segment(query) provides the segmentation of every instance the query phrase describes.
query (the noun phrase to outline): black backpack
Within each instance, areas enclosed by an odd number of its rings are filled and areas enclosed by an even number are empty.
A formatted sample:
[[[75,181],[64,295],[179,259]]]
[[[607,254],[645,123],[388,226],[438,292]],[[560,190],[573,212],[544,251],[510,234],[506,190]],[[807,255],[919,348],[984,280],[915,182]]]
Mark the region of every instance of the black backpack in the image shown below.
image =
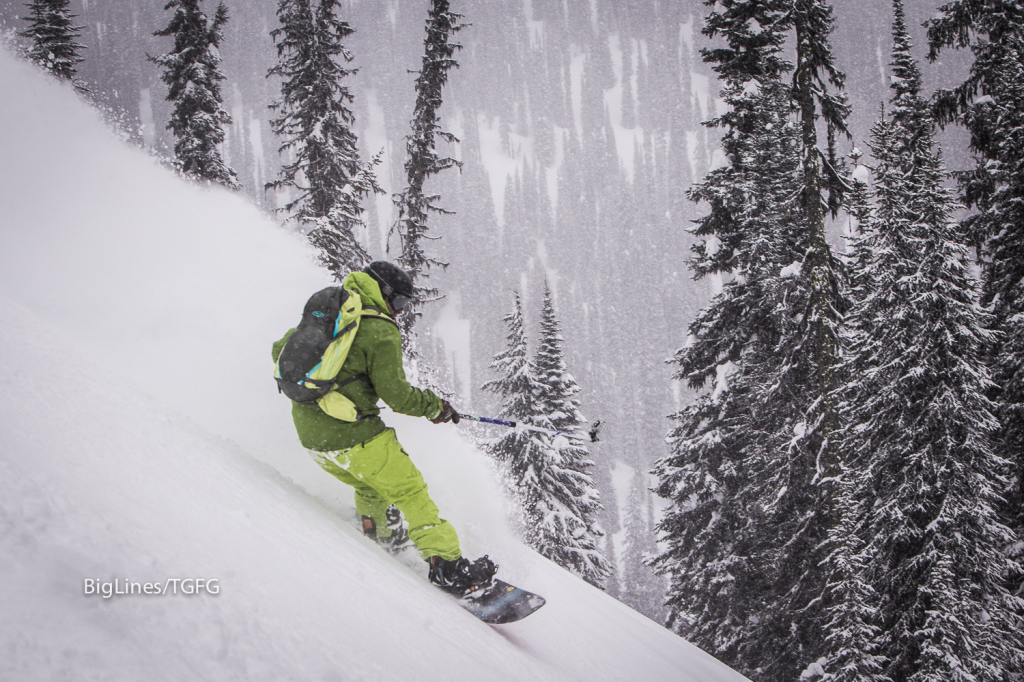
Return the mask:
[[[297,402],[312,402],[329,392],[335,384],[335,377],[342,364],[338,362],[333,375],[321,377],[324,355],[338,336],[347,332],[338,325],[343,320],[342,307],[351,297],[358,301],[359,297],[340,287],[328,287],[312,295],[305,305],[300,322],[289,338],[278,359],[275,376],[280,392]],[[358,311],[350,325],[357,326]]]

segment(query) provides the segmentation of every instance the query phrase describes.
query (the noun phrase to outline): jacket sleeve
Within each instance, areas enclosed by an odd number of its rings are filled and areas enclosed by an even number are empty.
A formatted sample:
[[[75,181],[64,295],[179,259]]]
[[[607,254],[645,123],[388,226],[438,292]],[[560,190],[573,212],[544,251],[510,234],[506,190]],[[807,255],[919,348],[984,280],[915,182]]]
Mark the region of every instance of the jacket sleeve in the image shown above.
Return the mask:
[[[429,389],[419,389],[409,383],[404,372],[401,339],[397,329],[389,323],[377,323],[387,327],[374,344],[374,348],[368,359],[368,372],[369,378],[378,396],[395,412],[417,417],[421,416],[433,418],[439,414],[442,406],[441,399]]]

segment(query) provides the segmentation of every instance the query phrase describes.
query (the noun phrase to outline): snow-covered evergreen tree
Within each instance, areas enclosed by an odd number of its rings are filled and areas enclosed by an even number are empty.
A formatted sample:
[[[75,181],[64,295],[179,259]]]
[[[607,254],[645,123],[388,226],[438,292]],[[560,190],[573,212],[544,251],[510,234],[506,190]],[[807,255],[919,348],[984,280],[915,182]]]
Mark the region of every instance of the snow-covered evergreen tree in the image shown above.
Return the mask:
[[[694,234],[705,237],[691,262],[697,280],[711,275],[734,277],[689,326],[690,338],[673,360],[679,367],[675,377],[695,389],[710,389],[673,417],[677,424],[670,434],[671,454],[656,465],[657,493],[672,502],[657,528],[664,534],[654,567],[669,578],[667,626],[735,668],[748,672],[747,662],[755,659],[750,624],[760,610],[769,578],[754,562],[757,539],[754,528],[759,516],[748,463],[753,435],[750,430],[756,377],[749,363],[772,351],[788,318],[776,309],[790,281],[780,275],[782,268],[800,260],[806,242],[793,198],[799,187],[793,176],[799,167],[799,133],[789,119],[792,111],[784,82],[772,76],[751,93],[737,82],[722,93],[732,109],[728,117],[711,122],[728,128],[722,140],[731,164],[712,172],[689,192],[692,199],[710,203],[710,214],[698,220]],[[778,175],[762,173],[766,169],[777,169]]]
[[[848,530],[838,542],[856,544],[848,574],[852,583],[838,592],[831,611],[841,618],[833,624],[847,651],[834,651],[834,679],[946,680],[1000,679],[1022,649],[1017,616],[1021,603],[1004,588],[1011,566],[1002,551],[1015,538],[997,515],[1006,461],[991,446],[998,423],[986,394],[991,386],[983,357],[993,335],[985,330],[987,317],[976,308],[975,284],[969,275],[967,234],[953,216],[958,204],[943,183],[947,175],[934,139],[935,125],[928,103],[920,96],[921,76],[911,51],[901,0],[894,0],[895,17],[891,108],[872,130],[876,207],[858,243],[866,258],[848,321],[852,337],[849,382],[840,392],[845,426],[841,443],[851,473],[844,494]],[[850,663],[880,665],[884,677],[874,678]]]
[[[518,421],[527,419],[533,415],[533,394],[536,389],[534,381],[534,371],[528,356],[528,345],[523,323],[521,298],[518,292],[514,292],[515,297],[513,311],[503,319],[509,330],[506,349],[494,356],[491,367],[500,377],[484,384],[483,388],[496,393],[501,396],[503,403],[501,416],[508,419]]]
[[[828,613],[825,625],[827,653],[816,662],[821,674],[837,682],[882,682],[890,679],[881,673],[886,660],[877,653],[878,617],[878,596],[868,578],[864,522],[871,510],[865,508],[865,496],[863,492],[870,483],[860,460],[843,448],[844,455],[835,479],[836,523],[829,531],[826,544],[829,553],[824,565],[827,570]],[[875,284],[870,279],[870,264],[874,255],[869,240],[855,238],[868,228],[873,216],[868,180],[870,171],[860,164],[861,153],[856,149],[851,156],[858,167],[851,180],[852,188],[846,198],[846,209],[856,224],[848,237],[852,240],[848,272],[851,298],[868,296]],[[868,359],[846,354],[842,375],[855,377],[868,370]],[[856,337],[856,330],[844,329],[844,338]],[[840,397],[847,386],[840,385]],[[841,401],[838,407],[842,416]]]
[[[516,428],[489,444],[487,449],[502,465],[514,501],[522,515],[517,521],[527,543],[543,555],[596,586],[602,587],[611,570],[610,564],[597,549],[597,541],[604,533],[596,526],[596,516],[601,507],[598,491],[589,473],[592,464],[584,441],[576,435],[558,435]],[[587,423],[581,414],[576,396],[579,390],[564,361],[559,324],[555,316],[550,289],[546,286],[541,318],[541,339],[533,361],[528,358],[519,295],[516,295],[514,311],[504,319],[509,327],[508,348],[495,356],[492,366],[501,376],[483,387],[501,395],[503,399],[502,415],[523,424],[573,434],[586,430]]]
[[[175,167],[185,176],[193,179],[216,182],[232,189],[240,189],[235,171],[224,163],[220,148],[224,140],[224,125],[231,123],[231,117],[223,107],[219,82],[225,79],[219,70],[220,58],[218,48],[223,36],[222,28],[229,16],[226,7],[219,3],[212,22],[200,8],[200,0],[169,0],[164,10],[173,9],[174,14],[167,27],[155,32],[155,36],[174,36],[174,48],[170,53],[148,58],[164,69],[160,79],[168,86],[167,99],[175,104],[167,127],[175,136]]]
[[[290,152],[292,161],[283,165],[278,179],[266,184],[270,189],[293,188],[299,193],[284,205],[284,209],[299,218],[319,218],[328,216],[360,169],[356,137],[351,128],[354,118],[349,106],[353,98],[342,80],[356,71],[339,65],[337,58],[351,63],[352,56],[341,42],[355,31],[347,23],[336,18],[337,0],[280,0],[277,12],[281,25],[270,32],[278,52],[278,63],[270,69],[268,75],[282,77],[281,98],[270,106],[279,116],[271,121],[272,130],[283,140],[279,152]]]
[[[336,281],[343,282],[349,273],[361,269],[372,260],[356,238],[357,232],[365,229],[363,201],[377,194],[385,194],[384,190],[378,186],[374,170],[381,160],[383,149],[366,166],[361,168],[341,192],[336,203],[327,216],[303,218],[303,222],[312,226],[309,236],[311,243],[318,248],[320,261],[332,274]]]
[[[546,282],[541,315],[540,338],[533,362],[536,375],[536,391],[534,395],[534,412],[530,421],[536,426],[571,434],[554,436],[531,431],[531,438],[537,442],[541,457],[531,462],[526,485],[536,487],[539,494],[526,511],[528,541],[542,554],[600,588],[610,572],[610,565],[597,548],[597,539],[604,535],[596,522],[601,505],[599,493],[589,473],[593,463],[589,459],[589,451],[582,437],[575,434],[587,431],[588,423],[581,413],[576,397],[580,390],[565,364],[560,324],[555,315],[551,291]]]
[[[746,361],[752,401],[749,422],[741,427],[750,442],[744,467],[751,473],[750,492],[756,500],[750,531],[756,539],[752,562],[764,591],[757,595],[762,607],[747,624],[750,647],[749,670],[768,679],[792,679],[808,664],[819,659],[825,647],[827,595],[826,538],[839,522],[839,504],[833,491],[841,464],[834,437],[838,422],[831,395],[837,384],[838,328],[845,303],[841,288],[839,265],[825,238],[825,207],[838,208],[840,190],[845,184],[835,158],[834,134],[845,129],[845,101],[829,91],[842,88],[843,76],[834,66],[829,40],[833,19],[831,5],[821,0],[795,0],[756,20],[793,36],[796,59],[791,99],[799,115],[801,169],[791,178],[799,183],[798,208],[800,259],[781,269],[779,275],[793,274],[786,282],[770,282],[778,335],[773,346]],[[818,146],[817,121],[821,118],[829,134],[827,152]],[[761,3],[749,3],[748,11],[763,12]]]
[[[450,213],[435,204],[439,196],[424,193],[424,184],[429,177],[451,167],[461,167],[461,163],[454,158],[438,156],[436,149],[437,138],[449,142],[458,142],[455,136],[440,129],[438,111],[442,104],[442,90],[448,79],[448,70],[458,66],[452,55],[461,45],[450,42],[450,37],[464,27],[460,22],[462,15],[451,12],[449,0],[432,0],[426,24],[422,63],[415,82],[416,98],[411,134],[406,137],[407,158],[405,168],[408,186],[393,197],[400,214],[395,229],[401,238],[401,253],[397,259],[412,278],[419,298],[400,319],[405,339],[412,339],[411,330],[420,313],[421,302],[436,296],[437,290],[422,283],[430,267],[447,265],[427,255],[422,242],[428,238],[428,213]]]
[[[834,484],[837,522],[829,531],[826,541],[829,552],[825,565],[828,570],[826,588],[829,608],[824,626],[827,653],[815,662],[830,682],[892,682],[883,672],[888,660],[880,652],[878,638],[881,631],[879,626],[878,595],[869,579],[868,555],[862,533],[865,519],[870,510],[865,509],[861,493],[870,483],[857,463],[851,465],[843,461]]]
[[[965,83],[952,90],[937,93],[938,123],[959,122],[969,130],[971,147],[978,157],[975,169],[958,174],[963,202],[978,211],[964,222],[978,250],[983,269],[982,301],[994,314],[993,327],[1000,334],[992,348],[990,362],[996,387],[991,395],[997,403],[1001,426],[997,445],[1013,465],[1008,492],[1007,516],[1019,535],[1024,535],[1024,4],[1002,0],[954,0],[943,5],[938,16],[929,22],[930,59],[935,60],[946,47],[971,48],[975,59]],[[1019,572],[1011,581],[1012,591],[1024,590],[1024,574]],[[1024,562],[1024,546],[1009,548],[1020,564]]]
[[[857,296],[855,292],[864,290],[869,284],[863,280],[871,254],[864,241],[854,238],[862,233],[863,229],[873,217],[873,208],[871,204],[870,185],[870,170],[861,163],[863,152],[855,148],[849,156],[856,166],[850,181],[852,186],[846,197],[845,209],[851,219],[850,228],[847,234],[849,255],[847,261],[850,265],[847,278],[851,298]],[[884,116],[884,106],[880,110]]]
[[[44,69],[61,79],[71,81],[81,90],[85,89],[76,79],[76,66],[84,60],[78,53],[85,47],[77,42],[84,27],[74,25],[75,16],[69,13],[69,0],[34,0],[26,5],[30,12],[29,17],[24,17],[30,24],[29,28],[18,34],[32,40],[32,45],[29,49],[29,57]]]
[[[534,395],[537,390],[534,368],[528,354],[528,346],[523,324],[521,299],[516,291],[513,311],[504,318],[509,330],[506,349],[494,356],[491,368],[498,374],[498,378],[484,384],[483,389],[491,391],[502,397],[501,417],[522,424],[530,424],[534,413]],[[532,440],[530,432],[522,429],[511,429],[487,444],[487,450],[501,466],[506,490],[516,509],[526,510],[530,498],[524,485],[529,473],[530,463],[541,455],[535,451],[538,444]],[[524,519],[521,515],[514,520],[525,537],[526,531]]]
[[[828,91],[842,86],[843,76],[834,67],[828,41],[833,17],[828,3],[811,0],[741,1],[707,4],[720,8],[708,14],[703,33],[724,38],[725,46],[702,51],[724,82],[723,95],[732,111],[710,124],[727,128],[723,143],[729,162],[691,190],[691,199],[709,202],[711,209],[694,233],[706,237],[691,265],[698,278],[715,274],[731,280],[690,327],[690,340],[674,359],[681,366],[676,377],[699,389],[714,381],[714,389],[675,416],[679,423],[670,436],[672,454],[657,464],[658,494],[673,501],[659,528],[665,535],[655,566],[670,577],[669,626],[755,679],[794,679],[825,651],[825,540],[839,521],[832,483],[840,465],[831,435],[838,423],[830,397],[836,378],[839,315],[844,305],[836,260],[824,238],[824,207],[838,205],[837,191],[847,186],[834,160],[834,131],[844,131],[845,102]],[[792,87],[781,79],[792,68],[781,51],[792,33],[797,61]],[[828,154],[818,148],[815,121],[821,116],[830,132]]]

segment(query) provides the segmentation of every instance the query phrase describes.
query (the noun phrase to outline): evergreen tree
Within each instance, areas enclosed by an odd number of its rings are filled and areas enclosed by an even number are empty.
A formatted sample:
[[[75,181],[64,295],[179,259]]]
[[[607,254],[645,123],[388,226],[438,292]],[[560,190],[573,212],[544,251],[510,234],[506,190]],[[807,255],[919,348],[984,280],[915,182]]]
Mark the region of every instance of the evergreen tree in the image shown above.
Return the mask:
[[[825,563],[828,535],[840,522],[840,505],[834,494],[841,464],[835,442],[838,423],[832,396],[837,381],[838,329],[844,305],[838,264],[825,238],[825,207],[838,208],[841,191],[847,186],[835,157],[835,133],[844,131],[848,110],[843,99],[828,92],[842,87],[844,77],[834,66],[828,40],[833,20],[831,5],[820,0],[797,0],[781,4],[783,12],[763,17],[774,30],[785,30],[794,36],[796,59],[791,100],[799,114],[801,168],[791,179],[799,183],[798,216],[802,263],[788,271],[794,275],[772,288],[773,314],[779,315],[777,343],[767,351],[752,355],[747,362],[753,399],[748,423],[743,425],[744,436],[750,438],[745,467],[752,475],[750,492],[755,498],[752,533],[757,538],[752,561],[765,588],[759,595],[764,609],[748,624],[751,648],[750,669],[769,679],[794,679],[806,665],[819,659],[825,649],[828,569]],[[816,125],[820,113],[828,132],[827,154],[819,148]],[[751,9],[761,13],[760,3],[751,3]]]
[[[817,660],[821,673],[828,675],[826,679],[837,682],[892,682],[882,672],[887,662],[878,645],[879,633],[878,594],[868,578],[870,568],[863,535],[863,524],[870,510],[865,509],[861,493],[869,484],[863,470],[855,464],[851,465],[844,461],[841,465],[835,484],[838,523],[830,529],[825,544],[830,551],[826,564],[828,571],[827,593],[829,606],[825,626],[825,642],[828,653]]]
[[[598,492],[588,472],[593,463],[588,459],[588,450],[580,437],[517,429],[492,442],[488,449],[504,466],[508,484],[522,513],[519,523],[526,542],[544,556],[596,586],[602,587],[610,571],[610,565],[597,549],[597,539],[604,534],[596,525],[596,516],[601,507]],[[510,330],[507,350],[496,356],[492,367],[502,375],[484,387],[502,395],[504,402],[502,414],[523,424],[573,434],[586,429],[587,423],[580,413],[575,395],[580,391],[564,362],[559,325],[555,317],[550,290],[546,287],[541,319],[541,339],[533,362],[528,359],[518,294],[514,312],[505,318]]]
[[[282,166],[280,178],[266,185],[268,189],[295,188],[299,193],[283,207],[300,219],[327,217],[339,200],[344,189],[360,171],[356,135],[350,130],[355,118],[348,106],[354,98],[341,80],[357,70],[344,68],[335,60],[339,57],[350,63],[353,58],[341,42],[355,31],[347,23],[336,18],[337,0],[281,0],[276,13],[282,25],[270,32],[277,46],[278,62],[267,74],[282,77],[281,98],[270,106],[279,116],[271,121],[273,131],[284,140],[279,148],[280,152],[291,152],[293,161]]]
[[[85,47],[77,42],[84,27],[74,25],[75,16],[69,13],[69,0],[34,0],[26,5],[31,14],[24,18],[30,22],[30,27],[18,35],[32,40],[32,46],[29,50],[29,57],[43,68],[61,79],[73,82],[80,91],[86,89],[76,81],[76,65],[85,60],[78,53]]]
[[[969,274],[967,236],[953,216],[958,205],[942,183],[947,175],[934,139],[935,123],[928,104],[920,95],[921,75],[912,54],[901,1],[895,0],[892,94],[890,114],[873,127],[871,149],[876,160],[876,208],[857,244],[868,257],[856,262],[864,269],[849,318],[852,339],[850,382],[841,390],[844,420],[842,443],[851,475],[843,485],[847,522],[838,544],[850,543],[849,584],[837,592],[844,600],[833,600],[835,642],[846,648],[835,652],[834,679],[947,680],[999,679],[1022,648],[1015,615],[1021,604],[1003,585],[1011,567],[1001,550],[1015,539],[997,516],[1004,459],[994,452],[991,438],[998,424],[985,393],[991,387],[983,355],[992,338],[984,315],[975,308],[975,286]]]
[[[461,45],[449,42],[450,37],[464,26],[459,23],[462,15],[450,12],[448,0],[433,0],[426,24],[425,51],[415,85],[417,95],[411,134],[406,137],[407,159],[405,165],[408,186],[393,198],[399,210],[399,218],[395,228],[401,239],[401,254],[397,259],[412,278],[420,301],[436,296],[438,290],[422,285],[430,266],[447,266],[425,254],[422,241],[429,238],[427,221],[430,212],[445,214],[450,212],[436,206],[437,195],[424,194],[424,184],[429,177],[454,166],[461,168],[461,163],[453,158],[441,157],[436,152],[436,138],[451,142],[458,142],[454,135],[440,129],[438,111],[442,104],[442,90],[447,81],[449,69],[459,66],[452,56],[456,49],[461,49]],[[420,314],[418,301],[401,318],[405,338],[410,340],[414,337],[409,333]]]
[[[218,69],[221,59],[217,50],[223,37],[222,28],[228,17],[227,8],[219,3],[212,22],[200,9],[200,0],[169,0],[164,9],[176,9],[167,28],[154,32],[155,37],[174,36],[173,52],[148,59],[164,69],[160,79],[168,86],[167,99],[175,104],[168,126],[175,136],[175,167],[184,175],[193,179],[217,182],[231,189],[240,189],[235,171],[224,163],[220,150],[224,137],[223,125],[231,123],[231,117],[223,107],[220,84],[224,77]]]
[[[727,127],[722,142],[731,164],[713,171],[689,192],[691,199],[710,203],[710,214],[698,220],[694,233],[706,239],[694,247],[695,255],[690,264],[698,280],[715,274],[735,276],[689,326],[690,339],[673,361],[680,366],[675,376],[697,390],[713,387],[672,418],[678,423],[669,435],[671,453],[654,468],[659,481],[656,492],[672,502],[657,528],[664,533],[661,552],[652,565],[669,579],[667,626],[736,669],[749,672],[755,657],[750,625],[761,609],[770,578],[754,562],[757,539],[755,530],[759,515],[748,464],[753,436],[749,428],[755,406],[755,358],[771,353],[787,325],[777,308],[792,280],[781,276],[782,268],[800,260],[807,242],[793,197],[799,189],[794,177],[799,167],[799,132],[789,120],[792,110],[784,82],[770,76],[757,90],[736,82],[722,92],[732,112],[710,124]]]
[[[874,217],[869,186],[870,170],[861,164],[862,152],[856,147],[850,155],[856,167],[851,180],[852,188],[846,198],[846,210],[851,219],[852,225],[847,237],[850,256],[847,261],[851,264],[848,271],[848,281],[852,299],[856,297],[856,291],[864,292],[870,285],[864,279],[871,253],[864,240],[854,239]],[[885,110],[883,106],[880,110],[883,118]]]
[[[514,291],[515,296],[513,312],[503,318],[509,329],[507,349],[494,357],[491,368],[500,375],[498,379],[485,383],[483,388],[499,394],[503,401],[501,416],[516,421],[527,419],[533,415],[533,405],[532,394],[536,390],[533,378],[534,372],[528,357],[527,341],[523,325],[521,301],[519,293]]]
[[[483,388],[502,396],[501,417],[518,423],[531,424],[534,413],[534,395],[538,390],[533,366],[528,356],[527,338],[524,331],[520,296],[516,291],[513,311],[504,318],[509,330],[506,349],[495,356],[490,366],[500,377],[484,384]],[[516,509],[522,510],[536,503],[536,497],[524,486],[530,472],[530,464],[542,456],[529,431],[513,428],[487,444],[487,451],[500,463],[507,493],[512,500]],[[521,533],[526,537],[526,526],[521,516],[515,519]]]
[[[829,597],[827,619],[825,626],[827,654],[819,659],[820,673],[837,682],[882,682],[890,679],[881,673],[887,659],[878,654],[877,639],[880,632],[877,608],[879,596],[869,581],[864,524],[870,510],[865,507],[865,491],[870,484],[863,468],[863,460],[853,456],[840,440],[844,457],[835,480],[837,523],[830,529],[826,542],[829,554],[825,564],[828,572],[827,593]],[[873,255],[871,242],[865,239],[857,239],[852,235],[863,234],[873,217],[868,184],[855,174],[845,207],[856,223],[851,235],[849,278],[851,296],[863,298],[870,294],[875,283],[870,280],[870,265]],[[846,353],[843,375],[856,377],[869,370],[868,359]],[[845,338],[857,338],[857,331],[845,328]],[[862,154],[856,149],[851,156],[858,165]],[[847,387],[840,385],[840,397]],[[867,173],[866,167],[858,166],[858,170]],[[842,401],[837,407],[842,415]]]
[[[665,535],[662,553],[652,563],[670,578],[669,626],[747,675],[767,679],[793,679],[824,654],[827,573],[823,565],[829,532],[840,524],[833,486],[841,466],[832,435],[838,424],[830,396],[835,386],[839,319],[844,305],[836,260],[824,238],[824,207],[838,208],[841,191],[849,186],[834,158],[834,133],[845,131],[846,102],[828,91],[842,86],[843,76],[834,67],[828,41],[832,23],[831,7],[818,0],[708,1],[721,9],[708,14],[703,33],[724,38],[726,46],[702,51],[725,84],[723,94],[732,111],[710,124],[726,128],[723,145],[730,163],[693,188],[690,198],[710,203],[711,213],[699,221],[695,233],[706,237],[691,265],[698,277],[715,274],[733,278],[690,327],[691,342],[675,356],[680,369],[676,376],[698,389],[715,379],[715,389],[675,416],[679,423],[670,436],[672,454],[657,464],[658,493],[673,501],[659,528]],[[782,76],[794,67],[781,54],[789,34],[795,34],[796,62],[792,87],[782,84]],[[815,120],[822,116],[829,132],[827,153],[818,148]]]
[[[312,226],[309,236],[310,241],[319,251],[319,260],[332,274],[336,281],[343,282],[349,273],[360,269],[370,262],[371,258],[356,238],[357,231],[365,229],[366,225],[362,217],[364,200],[376,194],[385,194],[384,190],[378,186],[374,170],[381,160],[383,149],[366,166],[361,168],[340,193],[337,202],[326,217],[307,217],[302,221]]]
[[[970,48],[975,58],[966,81],[954,90],[938,92],[936,106],[939,123],[960,122],[970,131],[970,146],[977,155],[977,168],[958,174],[963,203],[978,210],[964,222],[979,252],[983,270],[982,303],[992,308],[994,329],[1001,333],[992,347],[990,362],[996,387],[991,394],[997,404],[1002,427],[997,437],[1000,449],[1012,463],[1011,484],[1008,491],[1007,516],[1019,535],[1024,535],[1024,84],[1024,5],[1004,0],[955,0],[940,7],[941,15],[929,22],[930,59],[935,60],[945,47]],[[1019,571],[1011,581],[1011,590],[1021,593],[1024,575]],[[1009,548],[1019,562],[1024,562],[1024,548]]]
[[[599,493],[589,473],[593,463],[583,439],[575,435],[558,436],[532,431],[531,436],[538,444],[542,458],[533,462],[530,484],[536,486],[540,494],[534,505],[527,509],[528,541],[542,554],[600,588],[610,572],[610,565],[597,549],[597,539],[604,534],[596,524],[597,514],[601,508]],[[555,315],[550,288],[545,284],[539,345],[533,361],[536,374],[536,389],[532,423],[542,428],[574,434],[587,430],[588,423],[580,412],[576,396],[580,390],[569,373],[564,360],[559,323]]]

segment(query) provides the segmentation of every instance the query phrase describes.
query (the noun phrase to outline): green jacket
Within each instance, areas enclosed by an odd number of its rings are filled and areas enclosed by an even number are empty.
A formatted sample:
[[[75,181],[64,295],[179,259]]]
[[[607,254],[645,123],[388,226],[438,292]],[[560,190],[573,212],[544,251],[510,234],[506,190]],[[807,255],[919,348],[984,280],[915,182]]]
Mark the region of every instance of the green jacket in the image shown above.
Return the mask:
[[[362,418],[355,422],[344,422],[328,415],[315,403],[292,402],[292,416],[301,443],[306,448],[322,452],[343,450],[359,444],[381,433],[387,427],[379,417],[378,399],[382,399],[395,412],[415,416],[435,417],[441,410],[441,399],[431,391],[418,389],[408,382],[404,373],[401,338],[398,326],[389,318],[363,317],[349,353],[338,375],[339,381],[362,373],[367,376],[345,385],[340,391],[356,405]],[[364,307],[371,306],[386,312],[387,307],[378,284],[367,273],[355,272],[346,277],[345,286],[358,290]],[[294,328],[273,345],[272,354],[275,363]]]

